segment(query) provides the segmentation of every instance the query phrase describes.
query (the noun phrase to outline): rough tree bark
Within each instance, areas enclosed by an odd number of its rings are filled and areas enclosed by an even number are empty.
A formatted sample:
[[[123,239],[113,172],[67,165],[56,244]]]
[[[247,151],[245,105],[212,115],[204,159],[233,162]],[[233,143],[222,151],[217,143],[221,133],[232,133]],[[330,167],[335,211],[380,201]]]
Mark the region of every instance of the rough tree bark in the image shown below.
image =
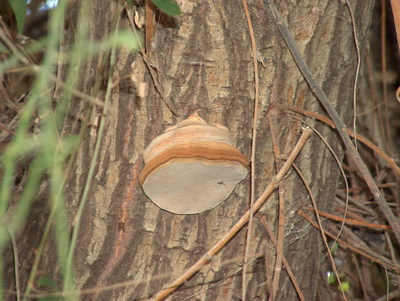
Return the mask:
[[[130,280],[139,280],[124,287],[95,294],[84,295],[82,299],[111,300],[136,300],[154,295],[167,283],[179,276],[219,240],[249,207],[249,177],[238,185],[229,199],[211,211],[196,215],[175,215],[161,210],[146,197],[138,183],[138,175],[143,165],[142,152],[153,138],[178,121],[163,103],[140,55],[119,49],[117,56],[115,79],[101,150],[84,215],[75,256],[76,277],[78,289],[97,288]],[[175,19],[158,14],[150,59],[166,96],[184,118],[196,109],[205,120],[220,123],[228,127],[233,134],[239,149],[250,158],[254,94],[254,79],[249,32],[241,1],[178,1],[183,14]],[[344,1],[315,0],[311,1],[285,1],[276,3],[293,33],[303,55],[320,84],[347,124],[351,121],[353,84],[357,62],[351,19]],[[261,2],[249,0],[250,13],[254,28],[260,69],[260,99],[256,154],[256,197],[260,194],[274,175],[275,166],[267,114],[273,103],[288,104],[319,112],[324,112],[299,72],[285,44],[269,18]],[[319,233],[297,215],[297,210],[310,204],[308,194],[293,169],[283,182],[286,205],[285,244],[284,253],[291,266],[307,300],[318,300],[318,288],[327,280],[319,276],[325,253]],[[171,300],[215,300],[241,300],[242,258],[244,252],[246,231],[242,230],[212,261],[173,294]],[[296,161],[311,188],[320,208],[328,208],[339,181],[338,165],[316,134],[307,144]],[[275,250],[262,224],[255,218],[250,253],[265,253],[249,265],[247,296],[249,300],[267,300],[274,264]],[[67,189],[69,218],[72,224],[86,179],[96,139],[96,125],[101,111],[97,108],[92,112],[90,128],[79,151]],[[43,203],[38,202],[30,218],[37,216],[35,225],[29,222],[19,238],[22,262],[21,281],[26,282],[35,244],[40,236],[36,226],[44,221]],[[93,0],[91,6],[91,17],[87,21],[91,39],[95,40],[107,37],[116,9],[115,1]],[[282,112],[278,117],[281,148],[285,155],[291,150],[302,129],[299,122]],[[358,39],[364,49],[374,1],[350,1],[355,14]],[[98,73],[101,55],[89,59],[80,77],[82,91],[89,93]],[[39,267],[43,274],[56,279],[56,252],[51,252],[52,241],[46,247],[49,251]],[[295,300],[297,295],[287,275],[283,270],[277,300]],[[276,233],[278,204],[276,195],[260,210]],[[331,129],[309,119],[339,154],[343,151],[337,136]],[[72,116],[78,116],[78,110],[86,110],[87,102],[77,101]],[[71,132],[79,131],[79,124],[71,117],[69,127]],[[144,96],[138,96],[138,86],[141,82],[147,84]],[[67,26],[67,40],[73,40],[74,26]],[[121,27],[130,28],[124,12]],[[78,11],[79,1],[74,1],[70,9]],[[143,11],[137,6],[139,14]]]

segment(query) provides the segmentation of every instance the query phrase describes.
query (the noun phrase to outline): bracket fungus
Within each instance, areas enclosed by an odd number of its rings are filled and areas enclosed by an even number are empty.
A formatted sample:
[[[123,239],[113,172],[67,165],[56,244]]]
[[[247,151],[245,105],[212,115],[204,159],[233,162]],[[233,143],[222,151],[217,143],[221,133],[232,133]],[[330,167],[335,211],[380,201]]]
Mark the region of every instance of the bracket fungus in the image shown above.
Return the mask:
[[[213,208],[229,197],[235,186],[247,176],[249,161],[234,145],[227,128],[219,124],[209,125],[195,113],[175,126],[169,128],[162,134],[154,139],[143,153],[145,165],[139,176],[140,183],[147,196],[159,207],[170,212],[178,214],[194,214],[203,212]]]

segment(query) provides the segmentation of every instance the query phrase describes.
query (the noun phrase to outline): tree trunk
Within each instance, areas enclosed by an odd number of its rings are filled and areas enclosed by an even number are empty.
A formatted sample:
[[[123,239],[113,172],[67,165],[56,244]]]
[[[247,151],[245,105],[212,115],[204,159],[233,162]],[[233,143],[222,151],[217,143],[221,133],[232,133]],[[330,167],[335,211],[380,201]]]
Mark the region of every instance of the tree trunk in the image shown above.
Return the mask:
[[[241,152],[250,158],[255,91],[254,71],[249,30],[241,1],[178,1],[183,15],[170,18],[156,10],[154,37],[150,44],[148,58],[167,99],[181,116],[175,117],[163,102],[141,56],[123,49],[118,50],[114,76],[114,83],[98,160],[81,223],[75,257],[75,275],[78,289],[99,288],[96,292],[85,294],[82,299],[105,300],[132,300],[147,299],[183,273],[214,245],[249,208],[250,176],[239,184],[227,201],[210,211],[195,215],[175,215],[160,209],[146,197],[138,182],[138,176],[143,166],[142,154],[152,139],[194,111],[207,121],[223,124],[231,131]],[[248,1],[257,47],[260,87],[255,168],[255,196],[259,196],[276,172],[268,113],[278,112],[277,130],[281,152],[287,156],[300,136],[302,124],[286,111],[274,111],[277,104],[287,104],[324,114],[321,106],[299,72],[286,46],[260,1]],[[347,125],[351,127],[353,86],[357,60],[352,24],[348,8],[343,1],[277,1],[276,5],[290,28],[307,63],[325,92]],[[320,276],[326,253],[320,234],[297,214],[298,210],[310,205],[309,195],[297,173],[292,169],[281,185],[285,200],[285,230],[284,253],[307,300],[318,300],[318,288],[324,286],[325,276]],[[243,228],[210,262],[172,294],[171,300],[241,300],[243,259],[247,232]],[[307,143],[296,162],[311,189],[320,209],[329,208],[339,181],[339,166],[319,137],[315,134]],[[262,223],[255,217],[250,249],[251,261],[247,273],[247,300],[266,300],[269,295],[275,260],[275,249]],[[97,139],[101,108],[96,108],[91,113],[90,124],[75,161],[67,188],[68,212],[72,228],[86,180]],[[92,0],[88,25],[90,39],[102,39],[108,36],[116,8],[115,1]],[[351,1],[362,55],[374,1]],[[97,78],[101,76],[102,55],[89,58],[79,77],[82,91],[89,93]],[[32,250],[41,235],[29,222],[20,238],[31,236],[31,241],[23,241],[27,246],[21,265],[29,267],[34,254]],[[261,208],[259,217],[265,216],[270,227],[277,233],[278,193]],[[330,128],[310,119],[309,123],[321,133],[341,158],[343,151],[338,136]],[[296,300],[297,294],[285,270],[283,269],[276,300]],[[46,276],[57,280],[56,252],[51,252],[53,244],[49,242],[47,255],[39,267]],[[69,132],[78,132],[80,123],[75,122],[88,108],[88,103],[77,101],[67,127]],[[67,40],[73,41],[74,26],[67,26]],[[121,287],[103,291],[108,285],[132,281]],[[119,27],[130,28],[125,11]],[[39,207],[35,207],[41,224],[45,221]],[[74,1],[70,11],[78,11],[79,1]],[[103,98],[106,92],[103,84],[97,97]],[[139,16],[143,17],[143,7],[136,6]],[[22,283],[27,281],[26,271],[21,273]],[[139,86],[146,89],[139,93]]]

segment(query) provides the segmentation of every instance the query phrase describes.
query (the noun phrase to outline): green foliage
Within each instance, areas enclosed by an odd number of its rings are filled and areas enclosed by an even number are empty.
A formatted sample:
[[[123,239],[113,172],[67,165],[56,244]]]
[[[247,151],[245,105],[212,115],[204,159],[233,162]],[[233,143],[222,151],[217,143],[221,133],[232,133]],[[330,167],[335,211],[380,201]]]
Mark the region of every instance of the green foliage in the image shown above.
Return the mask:
[[[64,298],[56,297],[41,297],[43,298],[39,298],[38,301],[60,301],[65,300]]]
[[[181,15],[181,11],[179,7],[175,1],[171,0],[152,0],[153,3],[162,11],[167,14],[171,16],[176,16]]]
[[[40,286],[51,288],[57,288],[57,284],[55,280],[51,278],[42,276],[42,277],[39,278],[38,281],[37,285]]]
[[[67,218],[64,190],[71,162],[79,147],[85,133],[85,128],[78,135],[65,132],[63,126],[68,116],[68,111],[72,104],[73,92],[80,89],[78,78],[86,59],[100,53],[115,53],[117,48],[124,48],[135,52],[141,43],[133,31],[113,29],[109,37],[103,40],[93,41],[88,38],[87,20],[91,3],[87,2],[87,11],[82,10],[81,23],[76,27],[74,44],[70,45],[64,53],[60,53],[60,44],[64,42],[59,30],[63,25],[67,1],[61,0],[56,8],[51,11],[48,26],[49,30],[46,37],[28,46],[22,51],[11,52],[4,48],[0,49],[4,58],[0,63],[0,74],[12,71],[23,79],[28,74],[35,79],[26,95],[20,95],[11,101],[17,102],[17,98],[21,98],[19,104],[24,106],[17,114],[18,123],[10,145],[5,153],[0,154],[0,223],[0,256],[4,256],[4,250],[10,245],[8,231],[15,236],[26,222],[40,186],[46,183],[50,213],[39,245],[36,249],[36,256],[28,283],[23,285],[26,289],[24,294],[29,295],[33,286],[41,286],[50,291],[66,290],[71,292],[75,287],[74,282],[73,257],[68,254],[73,254],[75,244],[71,242],[70,229]],[[61,289],[52,278],[41,277],[36,283],[39,263],[50,231],[54,232],[57,249],[53,251],[58,255],[58,268],[63,284]],[[20,192],[16,193],[15,181],[17,174],[17,163],[27,157],[31,162]],[[26,9],[26,0],[10,0],[16,13],[23,11],[23,16],[17,17],[18,27],[22,30]],[[56,71],[61,57],[69,68],[65,69],[65,77],[56,79]],[[33,65],[26,59],[27,54],[34,55],[39,52],[43,57],[40,63]],[[3,283],[4,279],[3,262],[0,260],[0,300],[4,299]],[[58,87],[59,97],[54,100],[52,92],[59,80],[63,83]],[[60,300],[64,298],[43,297],[38,300]],[[70,296],[68,300],[78,300],[78,296]],[[16,207],[9,211],[12,200]],[[94,93],[91,98],[95,98],[99,95]],[[110,56],[104,55],[106,59]]]
[[[335,283],[336,281],[336,277],[334,273],[333,272],[329,272],[327,276],[327,281],[329,285],[331,285]]]
[[[9,2],[13,10],[17,23],[18,28],[18,32],[21,34],[22,33],[25,21],[26,15],[27,4],[27,0],[9,0]]]
[[[46,291],[50,291],[54,292],[58,290],[59,288],[57,282],[53,279],[49,277],[45,277],[43,276],[39,278],[38,281],[37,285],[40,287],[44,288]],[[61,301],[65,299],[61,297],[56,297],[45,296],[38,298],[38,301]]]
[[[339,245],[336,241],[332,246],[330,251],[332,255],[336,253],[335,252],[338,250],[339,246]]]
[[[348,281],[346,280],[344,281],[342,281],[341,291],[342,289],[345,293],[349,291],[350,287],[350,285]]]
[[[338,284],[338,282],[334,273],[333,272],[329,272],[327,276],[327,281],[329,285],[337,285],[338,290],[345,292],[345,293],[349,291],[350,288],[350,284],[347,279],[346,276],[342,275],[340,275],[341,287]]]
[[[135,50],[139,48],[139,41],[135,35],[132,31],[124,30],[118,32],[111,35],[109,39],[105,41],[104,46],[109,49],[114,46],[117,47],[121,47],[126,48],[130,50]]]
[[[60,158],[61,162],[63,162],[67,159],[69,155],[71,155],[78,146],[80,141],[80,139],[78,135],[68,135],[62,142],[60,152]]]

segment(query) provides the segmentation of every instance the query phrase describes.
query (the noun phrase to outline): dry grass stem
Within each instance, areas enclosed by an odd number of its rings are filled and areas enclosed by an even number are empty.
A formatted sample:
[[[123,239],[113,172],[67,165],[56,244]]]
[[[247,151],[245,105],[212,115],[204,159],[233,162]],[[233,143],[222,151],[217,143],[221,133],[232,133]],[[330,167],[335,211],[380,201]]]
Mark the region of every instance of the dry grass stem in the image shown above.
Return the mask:
[[[284,181],[282,181],[278,188],[278,202],[279,206],[278,213],[278,230],[276,252],[276,258],[272,285],[272,289],[269,300],[273,301],[275,300],[278,289],[281,271],[282,271],[282,264],[284,248],[285,226],[285,208]],[[280,146],[278,124],[275,110],[271,110],[268,116],[270,126],[275,162],[276,171],[277,170],[281,169],[282,164],[281,161],[282,156]],[[275,99],[273,96],[272,100],[275,104]]]
[[[311,200],[313,208],[314,208],[321,235],[330,259],[335,276],[342,294],[344,300],[348,300],[342,288],[342,284],[340,278],[335,262],[333,258],[331,250],[328,244],[328,242],[325,234],[323,230],[321,219],[318,213],[317,206],[314,196],[306,180],[301,172],[294,163],[293,165],[293,169],[294,168],[301,179],[306,188]],[[335,238],[335,242],[337,240],[339,235]]]
[[[341,246],[350,250],[367,258],[373,262],[375,262],[398,273],[400,273],[400,267],[394,265],[386,260],[382,260],[382,258],[375,257],[355,247],[354,246],[354,242],[350,243],[348,243],[343,240],[339,238],[339,239],[336,240]],[[320,229],[319,225],[308,216],[303,210],[298,210],[298,214],[304,218],[313,226],[319,230],[321,230]],[[324,229],[323,230],[325,234],[333,239],[337,239],[337,235],[334,234]]]
[[[293,284],[300,299],[301,300],[305,300],[304,296],[298,283],[293,273],[291,268],[284,255],[282,255],[282,261],[291,280]],[[269,227],[265,217],[264,215],[260,220],[264,226],[274,245],[276,249],[277,247],[277,241],[274,234],[273,233]]]
[[[256,148],[256,138],[258,122],[259,98],[259,78],[257,56],[257,48],[254,35],[254,32],[246,0],[242,0],[242,2],[248,26],[252,50],[252,56],[254,72],[255,86],[254,84],[255,92],[254,90],[255,96],[254,104],[253,123],[252,139],[251,152],[251,171],[250,178],[251,176],[250,199],[250,217],[247,231],[245,252],[245,256],[243,264],[242,277],[242,300],[246,301],[247,281],[246,277],[247,273],[247,257],[250,251],[250,245],[252,232],[253,218],[253,206],[255,199],[255,164],[256,160],[255,156]]]
[[[152,300],[162,300],[172,293],[175,289],[184,283],[188,279],[200,270],[204,265],[206,263],[211,260],[213,256],[219,252],[236,234],[250,219],[250,210],[248,210],[240,219],[219,241],[192,266],[177,279],[170,284],[164,287]],[[279,184],[290,168],[297,156],[312,133],[312,129],[306,129],[303,133],[295,147],[280,171],[277,174],[271,181],[262,194],[253,205],[252,209],[254,213],[262,206]]]
[[[392,227],[398,242],[400,245],[400,222],[389,206],[384,196],[377,186],[369,170],[355,147],[346,131],[347,128],[337,112],[321,88],[317,83],[311,71],[305,62],[290,32],[275,6],[268,0],[264,0],[265,7],[271,18],[284,39],[297,65],[310,87],[310,88],[315,94],[332,119],[336,127],[339,134],[356,166],[367,184],[371,192],[379,206],[382,212]]]

